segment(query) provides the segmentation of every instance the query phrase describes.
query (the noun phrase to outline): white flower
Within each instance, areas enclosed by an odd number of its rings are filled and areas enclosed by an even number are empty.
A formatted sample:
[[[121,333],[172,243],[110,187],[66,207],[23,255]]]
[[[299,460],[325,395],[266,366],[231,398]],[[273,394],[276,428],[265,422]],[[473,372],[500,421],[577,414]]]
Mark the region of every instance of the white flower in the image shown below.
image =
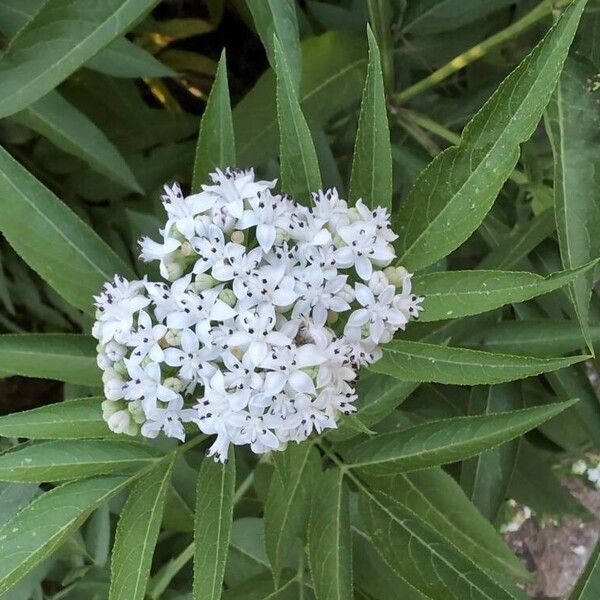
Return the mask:
[[[153,325],[150,317],[146,311],[141,310],[138,315],[138,330],[130,333],[126,339],[126,345],[133,348],[131,355],[130,361],[134,363],[139,363],[147,356],[154,362],[161,362],[165,356],[162,348],[160,342],[167,332],[166,326],[159,324]]]
[[[208,323],[204,322],[197,325],[195,331],[184,329],[181,334],[181,348],[170,347],[165,352],[165,363],[170,366],[179,368],[178,376],[187,382],[203,381],[214,374],[215,368],[207,361],[214,360],[220,354],[217,347],[213,345]]]
[[[144,436],[150,438],[155,438],[160,431],[164,431],[166,436],[179,439],[184,442],[185,438],[184,428],[182,421],[192,421],[196,415],[195,410],[183,408],[183,399],[180,395],[176,395],[167,405],[165,408],[159,407],[152,407],[146,411],[147,420],[142,426],[141,431]]]
[[[346,284],[347,275],[338,275],[329,280],[325,280],[323,271],[318,268],[311,268],[306,281],[297,283],[297,291],[299,298],[294,307],[292,313],[293,318],[312,315],[316,327],[323,327],[326,323],[328,309],[340,313],[351,309],[350,305],[339,294]]]
[[[359,221],[339,228],[338,235],[346,245],[338,248],[334,254],[338,265],[345,268],[354,266],[358,275],[364,280],[369,280],[373,271],[373,264],[380,266],[385,266],[391,262],[395,256],[392,247],[382,238],[378,238],[376,227],[372,224],[367,224]]]
[[[200,193],[185,197],[178,185],[166,187],[163,199],[167,217],[158,242],[145,237],[140,241],[142,261],[159,261],[162,282],[129,281],[119,276],[106,284],[96,300],[97,314],[93,328],[106,398],[102,414],[112,431],[154,438],[159,435],[185,440],[184,422],[194,423],[204,434],[216,436],[206,454],[225,463],[231,445],[247,445],[255,454],[284,449],[289,441],[301,442],[313,433],[336,427],[339,416],[356,411],[354,383],[359,368],[381,358],[383,344],[422,310],[422,298],[411,291],[411,276],[402,266],[383,269],[394,257],[389,215],[384,208],[370,209],[360,201],[351,209],[334,189],[314,193],[312,209],[298,204],[290,196],[271,193],[275,182],[255,181],[254,171],[217,170]],[[353,270],[369,284],[355,283]]]
[[[380,294],[375,295],[371,289],[363,284],[357,283],[355,287],[356,300],[364,307],[352,313],[349,318],[347,327],[358,328],[368,325],[370,337],[376,344],[382,340],[387,330],[400,328],[406,324],[407,320],[404,314],[392,306],[395,294],[395,286],[389,285],[382,290]]]
[[[269,345],[280,346],[290,344],[292,340],[283,333],[274,329],[276,322],[274,307],[266,303],[253,310],[244,311],[235,319],[236,329],[227,342],[228,348],[239,348],[248,354],[248,360],[254,365],[260,364],[268,353]]]

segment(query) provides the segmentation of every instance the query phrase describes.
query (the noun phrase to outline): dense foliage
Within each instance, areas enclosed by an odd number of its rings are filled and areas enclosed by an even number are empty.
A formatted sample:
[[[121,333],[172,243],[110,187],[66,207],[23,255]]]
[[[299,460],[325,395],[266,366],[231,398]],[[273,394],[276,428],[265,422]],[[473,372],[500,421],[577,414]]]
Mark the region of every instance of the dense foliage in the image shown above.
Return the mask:
[[[600,342],[600,301],[594,289],[600,243],[600,0],[523,0],[204,0],[0,0],[0,29],[6,44],[0,59],[0,328],[0,374],[22,377],[0,426],[0,599],[223,600],[472,599],[521,599],[531,576],[499,535],[508,498],[527,506],[539,517],[590,516],[560,485],[554,467],[586,471],[585,460],[600,450],[600,406],[592,381],[597,378],[594,350]],[[204,458],[213,440],[186,425],[186,441],[118,436],[104,423],[102,374],[97,364],[94,298],[113,277],[160,279],[159,266],[139,258],[138,238],[154,234],[164,223],[163,184],[181,183],[185,193],[198,194],[211,172],[228,167],[254,168],[258,180],[278,179],[277,190],[310,207],[312,191],[335,187],[350,206],[384,207],[391,213],[396,263],[411,272],[413,293],[424,297],[421,317],[392,340],[381,338],[382,357],[360,369],[353,415],[336,414],[337,426],[280,451],[258,455],[238,445],[225,465]],[[570,598],[592,600],[600,596],[599,546]],[[31,410],[26,377],[58,381]]]

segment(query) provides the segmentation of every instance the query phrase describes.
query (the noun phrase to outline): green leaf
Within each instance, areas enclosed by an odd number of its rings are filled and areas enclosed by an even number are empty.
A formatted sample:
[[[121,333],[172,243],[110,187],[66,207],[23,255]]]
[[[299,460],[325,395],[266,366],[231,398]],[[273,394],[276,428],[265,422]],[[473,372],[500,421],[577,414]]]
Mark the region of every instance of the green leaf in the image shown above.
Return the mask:
[[[0,525],[2,525],[20,511],[23,507],[27,505],[37,492],[40,487],[36,484],[5,483],[0,485]]]
[[[222,169],[229,166],[235,166],[235,142],[228,86],[226,57],[224,49],[220,58],[216,75],[201,122],[195,157],[192,188],[193,192],[200,192],[202,183],[207,182],[208,174],[217,167]]]
[[[317,600],[341,600],[353,598],[351,540],[348,491],[343,480],[343,472],[338,469],[328,469],[317,477],[313,485],[311,513],[308,530],[308,551],[310,567]]]
[[[107,477],[89,479],[68,483],[44,493],[35,500],[0,528],[0,593],[4,593],[40,562],[51,555],[69,536],[79,528],[95,508],[103,504],[127,485],[131,479],[126,477]]]
[[[518,449],[518,439],[487,451],[461,464],[460,484],[473,503],[490,522],[494,523],[502,505],[507,498],[508,489],[514,472]],[[497,413],[523,408],[523,401],[520,384],[514,382],[497,386],[476,387],[472,389],[469,402],[469,415]]]
[[[101,374],[96,363],[96,342],[91,337],[78,334],[5,334],[0,336],[0,370],[5,374],[54,379],[70,383],[93,386],[101,385]]]
[[[363,89],[366,63],[366,51],[363,39],[347,32],[333,31],[319,36],[310,38],[302,43],[303,69],[299,97],[299,102],[308,121],[315,128],[324,125],[331,117],[352,106],[359,100]],[[255,166],[259,163],[263,164],[278,154],[278,131],[274,71],[268,70],[259,80],[255,86],[236,106],[233,112],[235,136],[238,141],[237,156],[239,166]]]
[[[373,372],[365,371],[361,375],[356,387],[357,399],[355,403],[358,410],[355,414],[340,420],[337,429],[329,433],[327,438],[335,442],[346,440],[358,434],[357,429],[349,422],[352,416],[359,420],[363,428],[372,426],[380,421],[398,407],[417,388],[418,384],[411,382],[407,382]]]
[[[349,196],[351,201],[363,200],[366,205],[372,208],[382,206],[391,211],[392,201],[392,159],[385,93],[379,50],[371,28],[367,25],[367,33],[369,48],[369,60],[365,88],[363,93],[353,157]]]
[[[60,402],[25,411],[12,413],[0,417],[0,436],[9,437],[24,437],[32,439],[73,439],[106,438],[116,436],[109,429],[102,417],[102,411],[101,404],[104,397],[89,397]]]
[[[425,267],[448,254],[468,238],[479,225],[491,207],[502,186],[512,172],[519,157],[519,146],[531,136],[555,87],[585,4],[586,0],[576,0],[530,54],[502,83],[499,88],[465,128],[459,146],[450,148],[436,157],[420,176],[398,213],[398,222],[394,230],[400,235],[396,245],[400,263],[413,270]]]
[[[140,193],[141,189],[125,160],[117,149],[94,123],[56,92],[52,91],[36,102],[12,116],[16,121],[38,132],[64,151],[84,160],[95,170],[112,180]]]
[[[600,255],[600,240],[595,233],[600,227],[600,149],[595,132],[600,128],[600,116],[595,96],[589,91],[589,82],[597,73],[596,67],[580,58],[569,57],[555,91],[548,106],[546,124],[554,155],[554,189],[556,222],[562,263],[565,269],[572,269],[580,266]],[[588,346],[592,348],[588,320],[589,304],[594,275],[590,270],[570,284],[570,292],[577,317]]]
[[[233,501],[235,493],[235,454],[230,450],[228,463],[224,465],[207,458],[203,462],[198,475],[194,537],[195,550],[194,557],[194,573],[193,596],[194,600],[218,600],[221,596],[223,579],[228,553],[233,513]]]
[[[0,229],[10,244],[23,259],[64,298],[75,306],[93,314],[92,295],[99,293],[103,283],[113,278],[116,273],[129,277],[133,276],[132,271],[97,234],[51,192],[29,173],[4,150],[0,148]]]
[[[477,565],[460,553],[433,528],[413,512],[391,497],[379,498],[363,488],[359,501],[360,514],[378,552],[385,561],[395,572],[428,598],[441,600],[449,597],[488,600],[520,600],[525,598],[522,592],[505,588]]]
[[[456,348],[420,342],[395,340],[383,346],[383,357],[368,368],[373,372],[386,374],[404,381],[429,382],[463,385],[471,385],[501,383],[563,368],[586,359],[585,356],[550,358],[545,359],[484,352],[462,348]]]
[[[594,261],[580,268],[551,274],[547,277],[525,272],[479,271],[481,270],[441,272],[418,275],[412,280],[415,293],[426,296],[423,304],[424,310],[420,317],[420,321],[433,321],[457,318],[482,313],[510,303],[522,302],[557,289],[573,281],[587,271],[594,273],[592,267],[597,263]]]
[[[30,105],[46,94],[113,40],[121,35],[156,4],[156,0],[110,0],[91,6],[81,0],[49,0],[17,33],[0,59],[0,117],[8,116]],[[37,60],[30,60],[33,53]],[[43,52],[36,51],[43,46]]]
[[[556,319],[533,319],[520,321],[503,321],[468,337],[464,343],[480,345],[490,350],[528,355],[532,354],[544,356],[555,354],[563,354],[582,349],[585,345],[579,324],[575,321]],[[590,329],[592,340],[596,345],[600,342],[600,325],[593,325]]]
[[[175,456],[168,460],[162,461],[146,474],[140,478],[131,491],[121,514],[116,531],[111,564],[111,580],[109,600],[144,600],[152,560],[161,524],[165,500]]]
[[[274,36],[274,43],[277,79],[277,111],[280,135],[280,157],[281,187],[298,201],[306,203],[311,197],[311,192],[315,192],[321,188],[321,179],[315,147],[295,89],[285,54],[278,39]]]
[[[462,460],[509,441],[536,427],[574,404],[577,400],[563,402],[496,414],[460,417],[428,422],[399,431],[379,435],[362,443],[346,454],[349,468],[366,470],[369,474],[380,474],[415,471]]]
[[[589,558],[585,569],[579,578],[568,600],[596,600],[600,595],[600,541],[598,541],[592,554]]]
[[[274,475],[271,480],[264,510],[265,536],[267,554],[271,564],[276,585],[280,582],[281,571],[303,551],[300,541],[304,539],[310,507],[310,492],[318,464],[318,458],[310,443],[288,446],[285,452],[288,456],[282,464],[286,470],[285,477]]]
[[[246,3],[251,13],[256,29],[265,48],[269,62],[272,68],[276,68],[274,40],[275,34],[285,50],[291,80],[296,91],[299,85],[302,67],[302,59],[299,40],[299,32],[294,0],[265,0],[261,2],[247,0]]]
[[[384,476],[369,476],[362,472],[362,477],[376,496],[393,498],[395,503],[401,504],[419,516],[432,527],[452,545],[482,568],[523,580],[528,580],[529,576],[523,564],[506,545],[493,526],[476,508],[453,478],[440,468],[433,468],[411,473],[396,473]]]
[[[111,473],[129,473],[160,459],[160,454],[151,446],[129,441],[87,440],[83,442],[74,440],[62,440],[25,445],[10,452],[0,455],[0,481],[35,482],[58,481]]]
[[[403,31],[409,31],[415,34],[432,34],[455,29],[486,16],[491,13],[511,4],[511,0],[488,0],[484,2],[477,0],[421,0],[417,2],[410,2],[407,7],[402,26]]]
[[[86,62],[86,67],[111,76],[128,78],[149,77],[155,78],[164,77],[177,77],[177,72],[164,64],[147,51],[123,37],[117,38],[96,55]]]

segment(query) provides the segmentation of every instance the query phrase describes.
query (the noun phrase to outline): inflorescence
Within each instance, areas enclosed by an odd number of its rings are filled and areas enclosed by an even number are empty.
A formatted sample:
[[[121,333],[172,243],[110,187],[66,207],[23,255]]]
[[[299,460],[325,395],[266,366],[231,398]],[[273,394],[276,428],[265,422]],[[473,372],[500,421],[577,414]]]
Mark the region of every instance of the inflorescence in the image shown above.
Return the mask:
[[[227,459],[229,444],[249,445],[255,454],[283,449],[288,441],[302,442],[314,431],[335,428],[339,415],[355,412],[353,383],[361,366],[376,362],[382,355],[379,345],[387,342],[422,310],[422,298],[411,292],[411,275],[402,267],[389,267],[395,256],[391,242],[397,237],[391,229],[389,216],[384,208],[370,209],[359,200],[351,209],[335,189],[314,193],[312,207],[301,206],[288,196],[274,193],[275,181],[255,181],[254,172],[228,169],[211,174],[212,184],[202,186],[202,192],[185,197],[177,184],[166,188],[162,200],[168,216],[160,243],[144,237],[140,242],[143,261],[159,261],[161,276],[169,282],[129,281],[120,276],[104,285],[102,293],[96,297],[97,317],[92,334],[99,340],[98,355],[107,400],[103,404],[104,417],[113,432],[129,434],[155,438],[162,430],[166,436],[185,439],[184,422],[195,423],[203,433],[217,436],[208,453],[223,462]]]

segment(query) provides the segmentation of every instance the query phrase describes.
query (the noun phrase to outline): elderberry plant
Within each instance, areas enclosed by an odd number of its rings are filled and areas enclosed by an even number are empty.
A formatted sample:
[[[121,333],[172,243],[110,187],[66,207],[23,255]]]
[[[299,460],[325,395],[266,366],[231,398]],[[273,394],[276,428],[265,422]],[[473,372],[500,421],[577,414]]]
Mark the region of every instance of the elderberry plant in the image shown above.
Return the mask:
[[[0,0],[0,31],[5,41],[0,66],[0,600],[363,600],[418,599],[522,600],[529,594],[564,595],[564,589],[543,588],[506,542],[527,519],[528,529],[569,516],[585,522],[591,515],[558,481],[569,475],[594,494],[600,477],[600,411],[597,392],[600,303],[595,286],[600,255],[599,0],[355,0],[265,2],[252,0]],[[569,599],[596,600],[600,578],[597,548]],[[582,563],[591,550],[584,538],[572,542]]]

